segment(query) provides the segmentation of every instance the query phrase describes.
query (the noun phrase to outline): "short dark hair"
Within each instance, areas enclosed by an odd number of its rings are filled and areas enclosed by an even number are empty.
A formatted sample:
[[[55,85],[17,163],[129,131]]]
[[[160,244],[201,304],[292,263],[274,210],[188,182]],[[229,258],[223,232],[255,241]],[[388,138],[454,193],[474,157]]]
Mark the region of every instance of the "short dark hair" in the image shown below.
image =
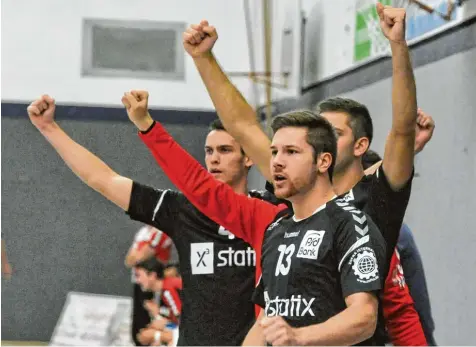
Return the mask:
[[[287,127],[303,127],[308,129],[307,138],[307,142],[312,146],[314,154],[314,160],[317,160],[318,155],[325,152],[330,153],[332,157],[332,162],[328,169],[329,178],[331,182],[334,168],[337,150],[337,139],[335,131],[332,125],[323,117],[309,110],[299,110],[281,114],[272,119],[271,128],[275,134],[279,129]]]
[[[378,162],[382,160],[379,154],[374,151],[369,149],[363,156],[362,159],[362,163],[364,170],[365,170]]]
[[[210,132],[215,130],[219,131],[223,131],[227,132],[227,131],[223,125],[223,124],[219,118],[218,118],[214,120],[209,124],[209,130]],[[241,145],[240,144],[240,149],[242,154],[245,155],[245,153]]]
[[[218,118],[214,120],[209,124],[209,130],[211,131],[215,130],[219,130],[226,131],[225,126],[224,128],[223,124],[219,118]]]
[[[320,115],[323,112],[344,112],[348,114],[350,119],[349,125],[356,140],[360,138],[365,137],[369,139],[369,146],[373,138],[373,126],[371,117],[368,108],[364,105],[354,100],[346,98],[336,97],[332,97],[324,100],[317,105],[317,111]]]
[[[164,272],[165,268],[163,264],[155,258],[153,257],[148,259],[147,259],[138,263],[138,264],[134,267],[143,269],[148,273],[155,273],[157,274],[157,278],[163,278],[164,276]]]

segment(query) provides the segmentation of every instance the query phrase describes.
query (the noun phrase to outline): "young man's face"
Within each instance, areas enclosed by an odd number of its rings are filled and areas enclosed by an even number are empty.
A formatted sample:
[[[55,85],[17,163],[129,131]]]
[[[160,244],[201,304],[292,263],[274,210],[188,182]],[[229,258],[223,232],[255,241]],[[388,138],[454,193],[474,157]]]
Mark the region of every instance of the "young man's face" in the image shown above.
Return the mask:
[[[278,130],[274,135],[271,146],[272,158],[270,165],[271,172],[273,176],[274,193],[278,198],[289,199],[300,194],[306,193],[313,188],[318,176],[318,171],[316,162],[314,158],[314,152],[312,147],[307,141],[308,128],[300,127],[286,127]]]
[[[217,179],[227,184],[232,185],[238,182],[247,176],[249,168],[252,164],[251,160],[242,153],[239,144],[226,131],[220,130],[213,130],[208,135],[206,139],[205,150],[205,160],[208,171]]]
[[[347,170],[352,163],[356,160],[360,160],[360,157],[356,157],[354,152],[355,139],[352,130],[349,125],[349,116],[344,112],[324,112],[320,114],[331,123],[335,129],[337,136],[337,156],[334,171],[334,173],[339,173]]]
[[[148,273],[145,269],[141,268],[136,268],[135,270],[137,283],[142,287],[140,288],[144,291],[151,291],[153,287],[153,284],[156,279],[156,277],[154,273]]]

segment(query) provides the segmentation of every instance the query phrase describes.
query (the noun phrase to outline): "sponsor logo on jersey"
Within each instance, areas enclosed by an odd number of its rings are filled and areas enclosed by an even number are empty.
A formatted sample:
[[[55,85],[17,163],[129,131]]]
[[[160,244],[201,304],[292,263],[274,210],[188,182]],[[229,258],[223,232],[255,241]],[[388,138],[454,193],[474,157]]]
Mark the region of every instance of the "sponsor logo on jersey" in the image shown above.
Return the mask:
[[[291,233],[285,232],[284,237],[285,238],[290,238],[299,236],[300,232],[301,231],[296,231],[298,232],[289,232]]]
[[[312,310],[311,306],[315,299],[316,298],[312,298],[308,299],[304,298],[300,295],[292,295],[291,298],[281,298],[278,296],[271,300],[267,291],[264,292],[265,306],[265,312],[266,316],[274,316],[293,317],[316,316]]]
[[[254,250],[250,246],[245,250],[236,250],[232,247],[228,247],[228,248],[217,252],[217,260],[215,265],[215,255],[213,242],[206,242],[202,243],[191,243],[191,264],[192,274],[196,275],[205,274],[213,274],[215,271],[215,267],[254,267],[256,264],[256,255]]]
[[[308,230],[304,236],[299,247],[298,252],[296,256],[297,258],[314,259],[318,259],[318,252],[324,236],[325,232],[324,230]]]
[[[377,260],[374,252],[372,248],[366,247],[362,247],[353,253],[349,261],[349,264],[352,264],[352,268],[354,273],[357,277],[357,281],[364,283],[369,283],[374,281],[378,279],[379,277]]]

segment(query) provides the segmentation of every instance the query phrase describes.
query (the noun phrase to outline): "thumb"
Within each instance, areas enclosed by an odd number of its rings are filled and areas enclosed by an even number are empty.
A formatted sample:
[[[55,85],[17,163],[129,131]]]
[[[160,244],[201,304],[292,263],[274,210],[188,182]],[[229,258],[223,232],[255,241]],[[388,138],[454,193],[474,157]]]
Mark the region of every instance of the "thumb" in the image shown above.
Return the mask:
[[[215,37],[217,36],[216,29],[214,26],[204,26],[203,28],[203,32],[204,32],[211,37]]]
[[[202,20],[200,23],[200,24],[202,27],[209,26],[209,22],[206,20]]]

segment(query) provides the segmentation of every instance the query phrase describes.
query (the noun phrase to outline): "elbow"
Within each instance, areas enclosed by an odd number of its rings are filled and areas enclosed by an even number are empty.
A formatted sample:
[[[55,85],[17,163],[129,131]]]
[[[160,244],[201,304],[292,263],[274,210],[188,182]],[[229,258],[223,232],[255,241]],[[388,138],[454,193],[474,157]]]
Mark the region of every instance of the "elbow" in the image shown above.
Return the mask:
[[[360,337],[361,335],[360,340],[363,341],[368,339],[372,337],[375,333],[377,326],[378,314],[378,310],[371,308],[367,308],[369,309],[366,309],[362,316],[362,319],[360,323],[360,329],[359,329],[361,332]]]

